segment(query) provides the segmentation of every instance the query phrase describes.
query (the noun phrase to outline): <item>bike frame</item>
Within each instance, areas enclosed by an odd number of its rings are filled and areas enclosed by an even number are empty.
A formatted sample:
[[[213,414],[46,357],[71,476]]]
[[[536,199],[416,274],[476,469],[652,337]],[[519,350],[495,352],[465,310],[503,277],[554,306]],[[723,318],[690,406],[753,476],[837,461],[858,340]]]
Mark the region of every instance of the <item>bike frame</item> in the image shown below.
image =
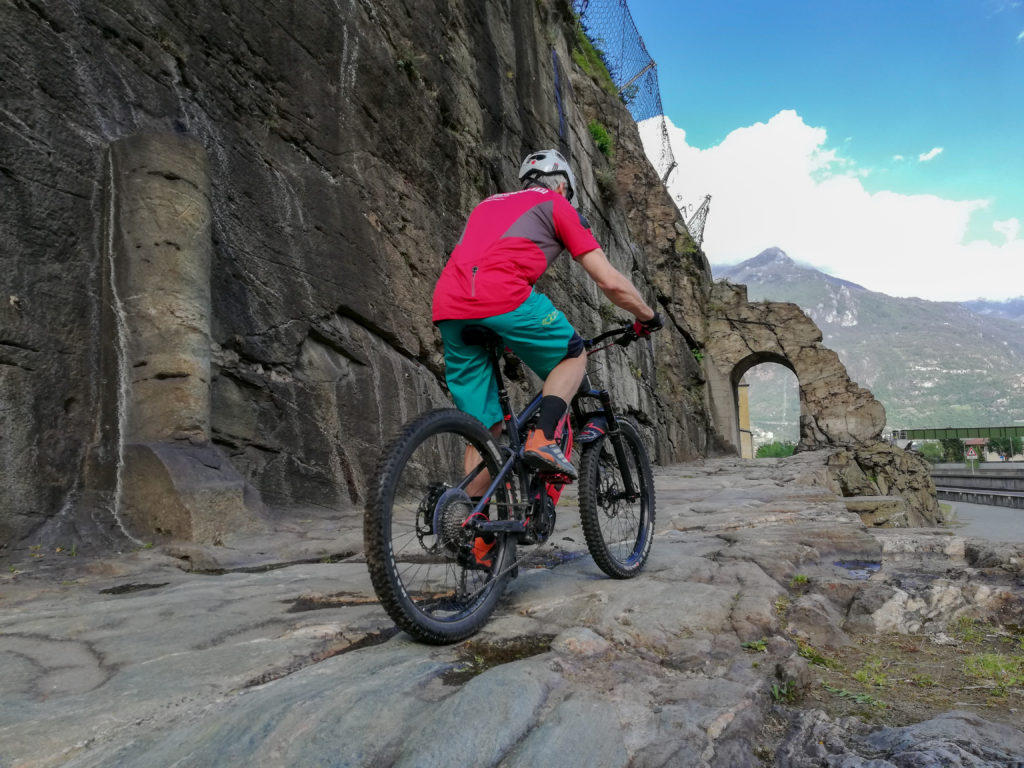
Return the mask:
[[[509,444],[504,450],[506,455],[502,465],[464,523],[477,534],[490,533],[523,533],[527,523],[526,519],[487,520],[482,513],[484,509],[521,459],[525,427],[538,411],[543,395],[539,392],[519,414],[514,411],[500,366],[501,344],[487,345],[498,387],[499,400]],[[607,424],[607,434],[611,441],[622,476],[624,497],[634,500],[638,495],[622,443],[619,423],[613,408],[608,390],[595,388],[590,385],[589,375],[585,375],[580,388],[572,400],[571,411],[576,422],[581,428],[596,417],[603,417]],[[612,345],[597,347],[600,342],[617,336],[628,337],[625,343],[620,340],[611,343],[625,346],[637,337],[632,326],[610,330],[583,343],[589,356]],[[464,479],[459,487],[463,489],[486,467],[482,460]],[[598,411],[584,411],[580,402],[589,398],[601,403]],[[528,470],[527,478],[533,476],[534,470]],[[571,429],[566,414],[566,428]],[[527,490],[525,482],[522,491]]]

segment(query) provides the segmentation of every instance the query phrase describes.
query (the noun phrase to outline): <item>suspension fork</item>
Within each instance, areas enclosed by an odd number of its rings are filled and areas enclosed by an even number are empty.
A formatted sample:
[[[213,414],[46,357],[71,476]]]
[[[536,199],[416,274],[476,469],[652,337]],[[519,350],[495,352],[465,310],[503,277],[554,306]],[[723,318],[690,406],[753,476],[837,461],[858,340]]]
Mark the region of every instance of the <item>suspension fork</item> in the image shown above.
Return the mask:
[[[623,443],[619,423],[612,406],[610,393],[606,389],[595,393],[601,404],[608,427],[608,434],[617,462],[623,482],[623,495],[627,498],[632,500],[636,497],[637,493]]]

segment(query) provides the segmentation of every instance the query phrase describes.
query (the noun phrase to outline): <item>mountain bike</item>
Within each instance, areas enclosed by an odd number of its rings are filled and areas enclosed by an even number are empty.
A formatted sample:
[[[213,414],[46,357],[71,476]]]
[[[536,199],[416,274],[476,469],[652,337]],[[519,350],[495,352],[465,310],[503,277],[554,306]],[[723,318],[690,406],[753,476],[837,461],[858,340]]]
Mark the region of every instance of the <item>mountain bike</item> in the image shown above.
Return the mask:
[[[478,419],[456,409],[431,410],[408,423],[385,450],[372,484],[364,515],[364,545],[371,582],[381,603],[395,624],[420,641],[435,644],[453,643],[473,635],[488,620],[510,579],[518,575],[517,547],[545,543],[554,529],[556,503],[569,478],[564,475],[536,471],[522,459],[522,446],[539,409],[542,395],[538,393],[520,413],[513,411],[501,366],[504,346],[499,336],[483,326],[468,326],[464,340],[487,348],[496,378],[505,427],[500,444]],[[581,522],[587,546],[597,565],[610,577],[620,579],[636,577],[648,559],[654,534],[655,498],[651,464],[637,426],[615,411],[608,390],[593,387],[588,373],[555,434],[566,456],[572,456],[574,425],[579,433],[580,453],[578,491]],[[584,342],[588,355],[615,345],[626,347],[639,337],[631,325],[611,330]],[[479,501],[470,497],[465,489],[484,471],[491,481]],[[473,552],[480,542],[494,543],[485,566]],[[467,472],[466,445],[476,448],[480,461]]]

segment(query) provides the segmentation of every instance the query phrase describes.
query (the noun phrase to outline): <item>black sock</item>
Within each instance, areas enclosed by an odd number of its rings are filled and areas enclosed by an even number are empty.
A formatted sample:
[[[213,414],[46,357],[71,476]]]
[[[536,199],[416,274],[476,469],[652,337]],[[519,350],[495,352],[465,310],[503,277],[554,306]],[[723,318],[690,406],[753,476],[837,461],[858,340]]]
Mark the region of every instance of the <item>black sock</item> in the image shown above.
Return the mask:
[[[543,396],[540,406],[537,422],[537,428],[541,430],[546,438],[550,440],[554,438],[554,433],[558,423],[567,410],[567,403],[562,399],[556,396]]]

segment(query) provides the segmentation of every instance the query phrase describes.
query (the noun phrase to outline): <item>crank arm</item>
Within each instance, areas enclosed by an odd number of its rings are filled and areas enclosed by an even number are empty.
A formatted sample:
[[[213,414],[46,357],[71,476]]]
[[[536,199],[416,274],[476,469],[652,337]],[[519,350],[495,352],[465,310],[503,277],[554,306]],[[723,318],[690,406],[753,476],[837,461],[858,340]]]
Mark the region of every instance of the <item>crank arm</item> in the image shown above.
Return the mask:
[[[520,534],[524,533],[526,526],[526,522],[517,520],[508,520],[478,521],[474,520],[466,524],[466,527],[472,530],[474,534],[481,535],[489,533],[498,534]]]

